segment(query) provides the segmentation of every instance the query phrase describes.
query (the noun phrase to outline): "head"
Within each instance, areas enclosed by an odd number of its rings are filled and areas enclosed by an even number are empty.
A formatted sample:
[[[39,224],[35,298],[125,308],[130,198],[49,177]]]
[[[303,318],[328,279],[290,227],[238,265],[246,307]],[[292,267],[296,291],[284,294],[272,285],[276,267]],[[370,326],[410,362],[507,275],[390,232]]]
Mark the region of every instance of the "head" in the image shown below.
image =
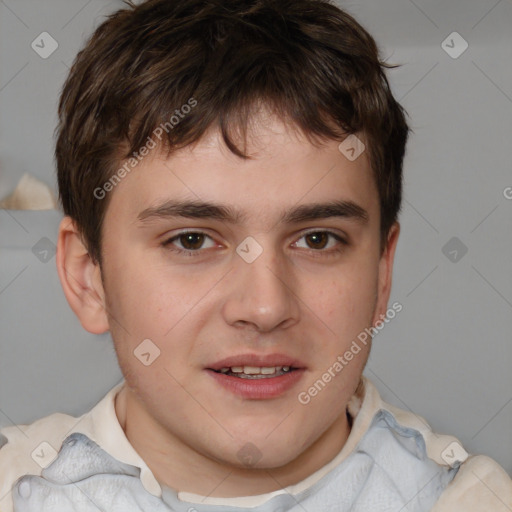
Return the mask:
[[[260,467],[278,467],[289,463],[316,444],[343,417],[346,404],[359,383],[370,347],[369,341],[337,372],[335,364],[362,332],[385,315],[391,284],[391,268],[399,230],[397,220],[401,199],[402,166],[408,129],[402,107],[393,98],[384,71],[389,65],[381,61],[373,38],[350,16],[325,0],[150,0],[114,13],[96,31],[77,57],[61,94],[56,154],[60,197],[66,217],[60,230],[58,266],[66,296],[85,328],[94,333],[110,331],[127,384],[158,428],[211,459],[241,465],[240,450],[249,442],[261,451]],[[248,380],[221,374],[238,366],[293,367],[272,389],[244,387]],[[354,160],[338,148],[341,142],[354,134],[364,145],[364,151]],[[312,399],[297,398],[327,372],[333,377]]]

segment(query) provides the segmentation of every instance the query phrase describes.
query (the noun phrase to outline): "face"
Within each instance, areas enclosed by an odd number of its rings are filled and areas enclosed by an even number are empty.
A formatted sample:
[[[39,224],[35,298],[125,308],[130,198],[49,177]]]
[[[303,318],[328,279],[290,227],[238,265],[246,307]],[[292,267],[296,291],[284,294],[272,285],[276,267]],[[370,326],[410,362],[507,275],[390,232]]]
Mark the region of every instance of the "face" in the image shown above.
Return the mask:
[[[216,133],[165,158],[157,154],[146,157],[113,191],[103,224],[102,275],[110,328],[119,360],[129,388],[139,407],[160,431],[206,457],[232,466],[241,466],[249,455],[261,467],[281,467],[300,456],[339,423],[346,422],[346,405],[358,384],[370,347],[361,343],[350,359],[344,356],[360,333],[373,324],[385,310],[389,291],[390,257],[380,251],[378,194],[365,153],[351,162],[338,149],[339,140],[316,147],[275,119],[254,129],[249,149],[252,159],[244,161],[228,151]]]

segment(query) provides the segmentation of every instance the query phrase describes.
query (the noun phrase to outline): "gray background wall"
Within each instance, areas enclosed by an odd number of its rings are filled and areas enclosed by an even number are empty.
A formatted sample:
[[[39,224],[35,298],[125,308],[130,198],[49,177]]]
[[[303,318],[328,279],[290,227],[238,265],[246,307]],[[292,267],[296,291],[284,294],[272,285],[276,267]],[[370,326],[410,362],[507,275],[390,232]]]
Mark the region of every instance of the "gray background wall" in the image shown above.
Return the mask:
[[[374,35],[386,59],[404,66],[388,73],[395,95],[408,111],[413,129],[405,164],[405,198],[391,302],[403,303],[403,311],[377,336],[366,372],[388,401],[426,417],[435,431],[457,435],[469,452],[489,454],[512,473],[512,271],[512,29],[512,2],[508,0],[357,0],[340,3]],[[53,253],[60,213],[0,211],[0,426],[31,421],[56,410],[78,415],[93,405],[121,377],[108,336],[91,336],[83,331],[66,303],[57,278]],[[58,92],[73,59],[85,38],[106,13],[122,5],[120,1],[84,0],[0,0],[0,198],[12,191],[23,172],[29,172],[54,187],[53,140]],[[31,43],[45,30],[58,42],[58,49],[44,60],[31,47]]]

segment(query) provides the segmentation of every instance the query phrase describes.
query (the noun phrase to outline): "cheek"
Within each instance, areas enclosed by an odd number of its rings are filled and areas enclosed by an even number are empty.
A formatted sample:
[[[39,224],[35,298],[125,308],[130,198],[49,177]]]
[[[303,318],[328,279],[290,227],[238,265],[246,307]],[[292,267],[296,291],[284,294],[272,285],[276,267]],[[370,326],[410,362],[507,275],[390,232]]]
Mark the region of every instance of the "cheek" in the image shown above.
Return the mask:
[[[117,272],[113,271],[115,260],[112,261],[106,282],[105,291],[108,303],[109,313],[113,319],[113,327],[123,327],[125,332],[136,339],[155,338],[164,339],[192,309],[197,302],[197,296],[201,293],[204,283],[195,282],[193,276],[189,276],[175,272],[171,274],[168,268],[148,263],[146,258],[134,258],[130,261],[125,263]]]
[[[171,271],[160,264],[149,264],[147,258],[141,258],[145,263],[137,266],[137,261],[134,257],[131,261],[118,266],[120,272],[111,272],[115,266],[113,258],[106,272],[105,290],[112,336],[119,362],[128,382],[133,388],[141,390],[165,381],[167,388],[176,384],[165,370],[171,370],[174,377],[181,382],[185,380],[190,369],[188,365],[195,347],[193,341],[197,339],[208,317],[206,312],[209,307],[208,300],[204,298],[215,276],[199,280],[189,273]],[[149,366],[145,366],[137,356],[148,352],[150,361],[157,356]]]
[[[326,325],[335,333],[339,335],[344,339],[348,336],[354,336],[362,329],[370,325],[376,304],[378,285],[378,273],[375,265],[356,264],[335,270],[336,274],[334,277],[332,272],[320,280],[317,276],[306,285],[310,292],[306,296],[310,298],[305,302]]]

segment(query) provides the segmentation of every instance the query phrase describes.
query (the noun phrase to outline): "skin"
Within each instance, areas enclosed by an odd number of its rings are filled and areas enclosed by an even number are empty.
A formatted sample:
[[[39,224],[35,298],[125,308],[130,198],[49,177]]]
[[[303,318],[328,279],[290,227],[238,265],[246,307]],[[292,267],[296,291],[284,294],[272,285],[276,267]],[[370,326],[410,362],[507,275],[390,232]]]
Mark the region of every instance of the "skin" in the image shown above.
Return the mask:
[[[352,163],[338,149],[339,141],[330,140],[317,147],[296,131],[273,117],[261,117],[251,129],[248,148],[252,159],[244,161],[228,151],[214,131],[197,143],[173,153],[168,159],[158,153],[149,155],[112,190],[103,226],[102,268],[90,259],[72,220],[65,217],[60,228],[58,247],[58,271],[68,300],[85,329],[96,334],[110,330],[126,384],[116,399],[116,413],[127,437],[160,482],[180,491],[219,497],[245,496],[266,493],[299,482],[332,460],[344,445],[351,430],[345,407],[358,385],[370,348],[368,343],[307,405],[300,404],[297,394],[308,389],[347,350],[358,334],[385,315],[391,286],[392,263],[399,232],[398,223],[390,229],[385,250],[380,252],[380,218],[378,194],[365,152]],[[292,388],[272,399],[244,399],[221,387],[206,368],[214,362],[233,355],[283,353],[304,363],[303,375]],[[237,222],[204,218],[150,216],[141,222],[140,213],[170,200],[201,201],[228,206],[244,214]],[[282,213],[302,205],[350,200],[365,211],[368,219],[335,216],[292,222],[282,221]],[[192,256],[176,252],[186,246],[180,237],[163,245],[185,229],[208,234]],[[133,353],[144,339],[150,339],[160,349],[160,356],[146,367]],[[250,235],[264,251],[253,263],[246,263],[235,250]],[[252,442],[256,464],[247,465],[238,452]],[[344,238],[346,245],[326,235],[310,235],[327,231]]]

